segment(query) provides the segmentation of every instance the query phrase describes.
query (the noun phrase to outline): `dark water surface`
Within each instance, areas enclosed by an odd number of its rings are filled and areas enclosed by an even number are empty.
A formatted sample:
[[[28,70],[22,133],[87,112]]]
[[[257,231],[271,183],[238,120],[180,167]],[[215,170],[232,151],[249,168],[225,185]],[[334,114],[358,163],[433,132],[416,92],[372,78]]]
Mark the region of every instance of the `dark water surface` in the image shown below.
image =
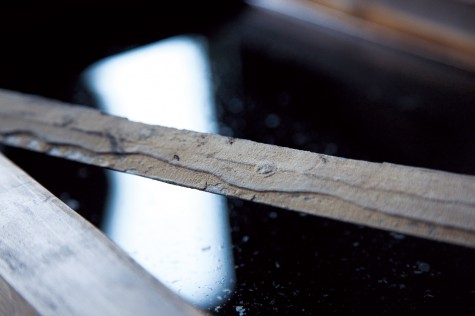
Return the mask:
[[[87,75],[99,61],[108,56],[135,56],[131,49],[154,43],[157,73],[163,75],[162,64],[171,65],[170,60],[185,51],[200,59],[194,75],[189,66],[181,79],[177,79],[178,95],[190,95],[200,88],[203,107],[193,112],[191,123],[204,120],[198,127],[184,127],[343,157],[423,167],[475,175],[475,75],[333,32],[262,11],[239,6],[209,14],[205,3],[197,15],[187,15],[174,6],[160,16],[142,8],[117,10],[113,12],[80,8],[74,11],[46,12],[42,18],[12,9],[11,16],[28,16],[24,24],[0,30],[5,48],[0,53],[0,87],[8,88],[102,108],[113,114],[119,101],[108,102]],[[168,193],[168,187],[152,184],[145,190],[134,191],[125,183],[136,183],[133,176],[121,176],[96,168],[11,148],[3,148],[8,156],[79,213],[109,234],[156,276],[192,302],[216,315],[312,315],[317,314],[416,315],[443,314],[472,315],[475,311],[475,250],[335,221],[234,199],[222,199],[206,193]],[[166,83],[157,84],[147,69],[142,90],[149,84],[157,97],[157,106],[146,104],[145,117],[159,120],[178,111],[177,94],[171,94],[171,102],[163,99],[172,88],[160,92]],[[111,222],[119,205],[129,212],[119,233],[112,233]],[[167,44],[178,41],[194,44],[165,55]],[[167,68],[168,83],[180,68]],[[133,215],[143,213],[163,216],[138,219]],[[191,220],[193,214],[208,216],[205,221]],[[125,78],[133,76],[131,68],[125,71]],[[175,227],[163,236],[165,226]],[[134,108],[130,116],[136,115],[139,108]],[[58,32],[58,24],[67,32]],[[199,104],[197,96],[191,104]]]

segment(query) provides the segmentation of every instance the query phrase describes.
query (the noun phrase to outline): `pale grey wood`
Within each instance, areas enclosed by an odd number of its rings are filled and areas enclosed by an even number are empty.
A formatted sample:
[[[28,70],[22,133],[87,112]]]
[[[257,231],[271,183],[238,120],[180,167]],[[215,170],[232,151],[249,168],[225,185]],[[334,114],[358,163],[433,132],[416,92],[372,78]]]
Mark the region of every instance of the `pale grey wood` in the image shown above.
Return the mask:
[[[95,228],[0,154],[0,299],[2,315],[36,315],[81,315],[85,316],[124,315],[203,315],[174,294],[146,272]]]
[[[226,137],[138,123],[105,114],[92,109],[78,106],[74,107],[56,101],[0,90],[0,142],[82,162],[118,170],[196,189],[268,204],[340,220],[473,247],[475,246],[475,177],[431,170],[384,163],[374,163],[346,159]]]

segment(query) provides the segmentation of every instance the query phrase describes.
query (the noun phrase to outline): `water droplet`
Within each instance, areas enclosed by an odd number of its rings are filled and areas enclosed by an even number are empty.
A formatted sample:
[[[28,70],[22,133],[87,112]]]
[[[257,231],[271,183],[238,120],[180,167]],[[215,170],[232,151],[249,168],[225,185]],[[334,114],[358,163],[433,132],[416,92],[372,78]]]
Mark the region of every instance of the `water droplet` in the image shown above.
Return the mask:
[[[430,271],[430,265],[428,263],[420,261],[418,261],[417,260],[416,265],[417,270],[414,271],[415,274],[419,274],[426,273]]]
[[[236,306],[235,309],[237,313],[238,311],[239,315],[240,316],[244,316],[245,314],[246,309],[242,306]]]
[[[243,111],[244,107],[242,101],[236,98],[232,98],[227,105],[227,107],[230,112],[234,114],[237,114]]]
[[[392,232],[391,231],[390,236],[394,238],[394,239],[401,240],[405,239],[406,236],[403,234]]]
[[[325,146],[324,153],[324,154],[331,155],[333,155],[337,153],[338,148],[337,144],[333,143],[329,143]]]
[[[85,167],[81,167],[77,172],[78,177],[84,179],[88,178],[90,176],[89,169]]]
[[[266,116],[264,124],[269,128],[277,128],[280,124],[280,117],[273,113]]]
[[[71,197],[69,192],[62,192],[60,195],[60,199],[69,207],[74,210],[78,210],[80,206],[80,202],[77,200]]]

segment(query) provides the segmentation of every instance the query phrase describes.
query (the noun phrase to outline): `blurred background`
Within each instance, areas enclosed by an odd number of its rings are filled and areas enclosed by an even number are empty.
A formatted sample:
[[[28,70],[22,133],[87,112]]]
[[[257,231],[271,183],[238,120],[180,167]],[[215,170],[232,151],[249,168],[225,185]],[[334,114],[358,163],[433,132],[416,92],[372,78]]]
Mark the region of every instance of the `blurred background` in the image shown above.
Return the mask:
[[[408,165],[475,175],[475,3],[469,0],[298,0],[212,1],[168,3],[142,1],[21,1],[3,8],[0,23],[0,87],[90,106],[138,121],[219,134],[343,157]],[[264,315],[365,314],[374,315],[452,313],[471,316],[475,311],[475,250],[349,224],[173,186],[3,146],[3,152],[66,203],[99,228],[156,277],[193,304],[215,315]]]

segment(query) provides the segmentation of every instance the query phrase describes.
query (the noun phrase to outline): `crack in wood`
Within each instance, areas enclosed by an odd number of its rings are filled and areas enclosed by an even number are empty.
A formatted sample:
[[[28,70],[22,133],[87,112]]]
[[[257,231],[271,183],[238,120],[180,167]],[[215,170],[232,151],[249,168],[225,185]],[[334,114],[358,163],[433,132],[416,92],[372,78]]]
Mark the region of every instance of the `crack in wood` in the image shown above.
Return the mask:
[[[75,113],[88,118],[88,122],[78,119],[64,126],[56,123],[57,115],[67,116],[69,109],[52,101],[41,99],[41,108],[48,113],[54,113],[53,118],[41,115],[36,106],[30,112],[20,96],[14,99],[15,107],[8,103],[6,109],[2,109],[2,92],[0,92],[0,137],[5,143],[79,161],[98,165],[179,185],[259,202],[356,223],[403,232],[466,245],[475,245],[475,178],[418,168],[355,161],[215,135],[198,133],[142,124],[106,115],[90,109],[75,107]],[[414,220],[418,223],[417,227],[408,224]]]
[[[174,166],[187,171],[200,172],[219,179],[222,182],[214,184],[207,184],[203,187],[194,186],[193,188],[207,191],[211,193],[225,195],[232,195],[230,190],[244,190],[248,193],[256,192],[275,195],[286,194],[293,198],[300,198],[300,194],[304,194],[307,196],[301,199],[304,201],[314,201],[318,204],[318,198],[324,196],[337,199],[354,206],[378,213],[383,213],[389,216],[399,217],[404,218],[397,214],[392,214],[377,208],[367,206],[339,195],[323,192],[304,191],[298,190],[266,190],[255,188],[251,188],[233,183],[227,181],[223,178],[206,170],[194,169],[174,163],[167,159],[159,158],[155,155],[148,154],[143,152],[127,152],[105,151],[97,152],[81,146],[68,143],[57,143],[49,141],[33,132],[24,130],[20,131],[11,131],[8,133],[3,133],[11,136],[26,135],[41,140],[51,146],[49,150],[56,148],[59,153],[63,152],[67,152],[66,148],[73,148],[83,153],[85,157],[93,158],[103,155],[112,155],[116,159],[120,159],[120,156],[136,156],[140,157],[145,156]],[[115,170],[150,177],[154,179],[163,180],[160,176],[152,173],[150,166],[144,174],[133,168],[114,168],[112,160],[109,167]],[[256,172],[267,175],[274,172],[275,167],[271,162],[266,162],[261,165],[255,165]],[[321,181],[338,182],[358,189],[362,187],[337,180],[319,176],[314,174],[304,173],[303,174],[310,177],[314,177]],[[403,195],[410,195],[410,193],[384,190],[374,188],[370,189],[366,188],[366,190],[381,191],[388,193]],[[420,198],[436,202],[442,202],[446,204],[451,204],[447,201],[440,201],[416,195],[415,198]],[[250,200],[266,203],[266,199],[258,199],[254,193]],[[168,183],[183,186],[188,186],[182,182],[164,181]],[[71,158],[71,155],[66,154],[56,154],[56,156],[67,158]],[[279,172],[284,172],[295,173],[290,170],[279,170]],[[455,228],[458,226],[448,225],[442,225],[449,228]],[[94,133],[96,135],[100,135],[107,138],[106,134]],[[226,161],[240,164],[244,163],[237,161]],[[264,168],[264,171],[259,172],[260,168]],[[72,157],[72,161],[79,159]],[[85,160],[86,163],[92,163],[88,160]],[[465,206],[472,206],[471,203]],[[301,210],[307,212],[309,210]],[[416,216],[415,220],[419,220]]]

